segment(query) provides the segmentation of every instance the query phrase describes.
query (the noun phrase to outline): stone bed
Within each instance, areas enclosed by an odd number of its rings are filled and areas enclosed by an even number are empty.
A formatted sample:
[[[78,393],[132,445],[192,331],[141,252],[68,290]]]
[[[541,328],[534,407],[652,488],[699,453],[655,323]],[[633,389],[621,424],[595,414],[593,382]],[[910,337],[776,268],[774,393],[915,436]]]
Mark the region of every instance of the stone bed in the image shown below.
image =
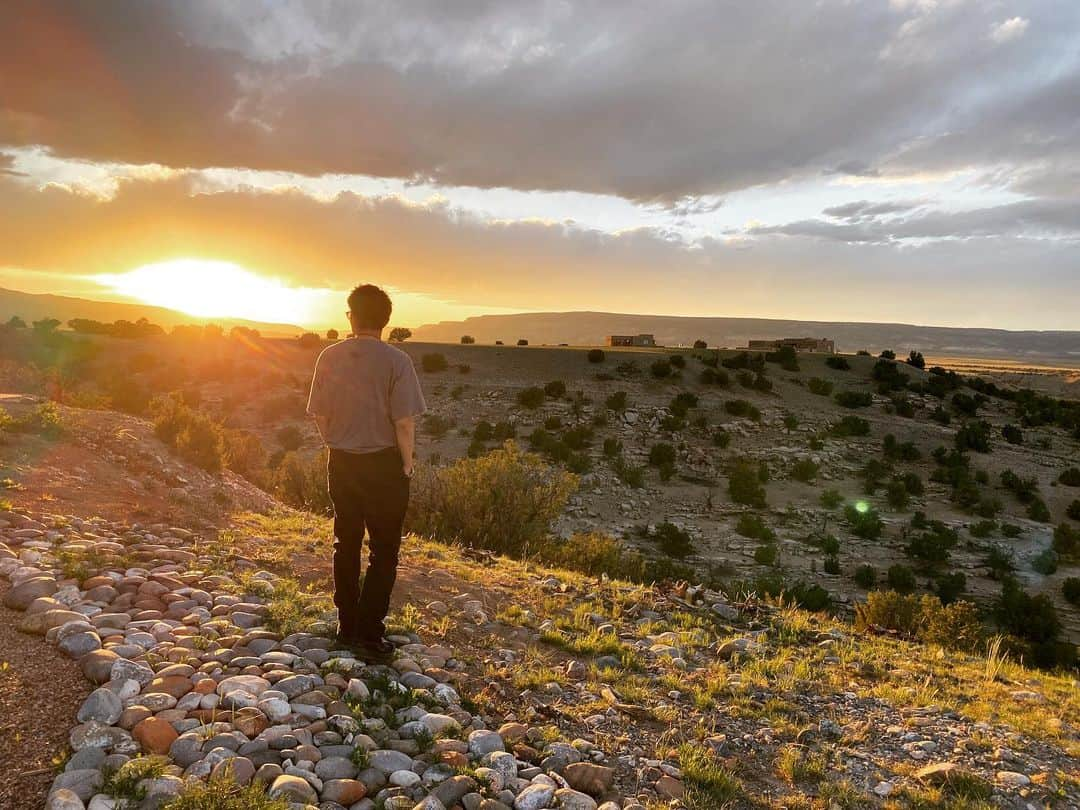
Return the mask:
[[[80,708],[70,733],[72,755],[55,780],[45,805],[52,810],[111,810],[128,805],[102,791],[108,773],[136,771],[145,756],[160,757],[165,768],[138,783],[139,808],[162,807],[194,780],[228,777],[243,785],[255,781],[296,808],[416,810],[644,809],[635,799],[621,799],[612,787],[614,774],[603,753],[584,740],[546,743],[539,730],[502,717],[496,730],[465,709],[453,685],[463,666],[446,646],[426,645],[415,635],[393,637],[398,648],[391,665],[371,665],[334,646],[328,623],[317,621],[310,631],[283,636],[265,628],[274,574],[259,571],[249,579],[249,592],[240,592],[231,576],[206,573],[210,561],[195,554],[192,532],[164,525],[122,526],[101,520],[39,518],[16,511],[0,516],[0,574],[12,582],[3,602],[25,613],[19,629],[39,635],[77,661],[88,680],[98,686]],[[56,554],[61,548],[97,565],[82,581],[64,578]]]

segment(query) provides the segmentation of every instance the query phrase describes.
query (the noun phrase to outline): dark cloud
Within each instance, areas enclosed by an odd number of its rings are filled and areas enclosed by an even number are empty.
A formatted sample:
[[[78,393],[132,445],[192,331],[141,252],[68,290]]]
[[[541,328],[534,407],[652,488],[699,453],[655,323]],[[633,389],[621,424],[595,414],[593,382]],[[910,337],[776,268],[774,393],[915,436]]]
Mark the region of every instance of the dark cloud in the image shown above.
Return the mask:
[[[877,203],[866,200],[861,200],[824,209],[823,213],[829,217],[856,220],[910,211],[923,203],[916,201],[896,201]]]
[[[856,203],[825,210],[826,214],[848,220],[842,223],[818,219],[806,220],[771,226],[757,226],[750,229],[751,234],[776,234],[811,237],[850,243],[886,243],[917,239],[925,240],[966,239],[977,237],[1052,237],[1080,241],[1080,198],[1028,200],[965,211],[948,211],[934,210],[905,217],[880,218],[878,214],[893,213],[889,209],[896,206]],[[867,209],[882,209],[875,212]]]
[[[528,3],[458,2],[182,3],[148,0],[8,0],[0,10],[0,144],[43,144],[63,156],[184,167],[247,167],[307,173],[357,173],[485,187],[590,191],[665,203],[830,171],[866,177],[898,172],[956,169],[990,161],[1021,165],[1050,153],[1076,166],[1079,5],[1048,0],[1019,0],[1008,12],[1029,22],[1005,40],[987,35],[1006,19],[996,4],[774,0],[725,4],[696,0],[665,4],[661,18],[652,2]]]
[[[13,168],[14,162],[14,157],[6,154],[0,153],[0,175],[19,176],[25,176],[24,173],[18,171]]]

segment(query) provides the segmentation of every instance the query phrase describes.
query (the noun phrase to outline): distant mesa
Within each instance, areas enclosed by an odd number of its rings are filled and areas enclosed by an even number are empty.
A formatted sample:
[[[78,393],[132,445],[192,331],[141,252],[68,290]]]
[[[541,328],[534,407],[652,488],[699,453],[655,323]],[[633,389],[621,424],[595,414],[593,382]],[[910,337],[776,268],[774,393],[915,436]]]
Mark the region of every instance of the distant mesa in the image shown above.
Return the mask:
[[[1080,331],[1016,331],[1000,329],[930,326],[906,324],[792,320],[759,318],[644,315],[584,311],[487,315],[414,327],[414,341],[456,343],[464,333],[486,344],[508,334],[528,334],[534,345],[595,346],[600,337],[652,336],[657,346],[690,346],[701,340],[715,347],[748,347],[751,341],[773,341],[779,335],[821,335],[848,353],[866,348],[876,354],[883,348],[906,352],[915,348],[928,357],[964,357],[1003,360],[1024,360],[1073,366],[1080,365]]]

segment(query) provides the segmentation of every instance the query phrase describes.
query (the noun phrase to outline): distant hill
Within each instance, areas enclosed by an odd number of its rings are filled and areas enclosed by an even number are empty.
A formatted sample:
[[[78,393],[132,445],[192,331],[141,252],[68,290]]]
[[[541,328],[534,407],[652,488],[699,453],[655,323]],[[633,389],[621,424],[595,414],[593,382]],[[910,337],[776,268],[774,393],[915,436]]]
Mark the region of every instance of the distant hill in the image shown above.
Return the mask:
[[[142,304],[98,301],[86,299],[48,294],[34,294],[0,288],[0,324],[17,315],[28,323],[45,318],[56,318],[64,323],[73,318],[83,318],[111,323],[117,320],[135,321],[143,317],[167,329],[179,324],[198,324],[215,323],[227,330],[236,325],[257,329],[265,336],[291,336],[306,331],[292,324],[267,323],[238,319],[198,317],[166,308]]]
[[[690,345],[697,339],[707,340],[708,345],[733,348],[746,345],[749,339],[813,336],[834,338],[838,351],[851,353],[864,348],[874,352],[890,347],[900,353],[914,348],[928,355],[1050,361],[1080,364],[1080,331],[1015,331],[991,329],[924,326],[903,324],[831,322],[749,318],[656,316],[593,312],[566,312],[476,316],[460,321],[424,325],[413,330],[414,341],[457,342],[466,333],[481,342],[529,340],[533,344],[601,345],[608,334],[653,333],[660,345]]]

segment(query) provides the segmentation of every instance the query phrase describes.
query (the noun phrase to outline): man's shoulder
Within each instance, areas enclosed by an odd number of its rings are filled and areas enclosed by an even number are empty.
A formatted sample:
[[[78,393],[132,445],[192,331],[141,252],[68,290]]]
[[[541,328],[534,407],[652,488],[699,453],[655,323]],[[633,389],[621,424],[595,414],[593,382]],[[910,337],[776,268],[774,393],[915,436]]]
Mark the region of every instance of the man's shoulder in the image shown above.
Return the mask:
[[[348,339],[331,344],[323,349],[319,354],[316,362],[322,364],[336,359],[344,355],[348,350]]]
[[[381,342],[381,350],[396,364],[404,365],[405,364],[412,365],[412,358],[405,350],[386,342]]]

